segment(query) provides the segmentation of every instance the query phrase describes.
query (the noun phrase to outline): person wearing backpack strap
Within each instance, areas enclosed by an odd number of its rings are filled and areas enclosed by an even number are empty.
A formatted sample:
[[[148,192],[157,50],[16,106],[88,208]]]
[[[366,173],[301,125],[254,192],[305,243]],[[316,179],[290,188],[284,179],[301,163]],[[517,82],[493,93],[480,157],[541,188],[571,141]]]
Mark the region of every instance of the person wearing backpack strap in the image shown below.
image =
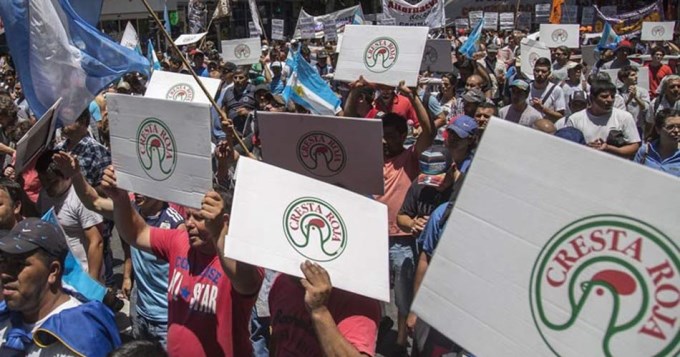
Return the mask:
[[[536,62],[533,69],[534,75],[534,81],[530,86],[530,95],[527,100],[532,107],[542,113],[543,117],[552,121],[553,123],[563,117],[566,109],[563,90],[558,84],[552,83],[549,80],[551,73],[551,61],[547,58],[539,58]]]

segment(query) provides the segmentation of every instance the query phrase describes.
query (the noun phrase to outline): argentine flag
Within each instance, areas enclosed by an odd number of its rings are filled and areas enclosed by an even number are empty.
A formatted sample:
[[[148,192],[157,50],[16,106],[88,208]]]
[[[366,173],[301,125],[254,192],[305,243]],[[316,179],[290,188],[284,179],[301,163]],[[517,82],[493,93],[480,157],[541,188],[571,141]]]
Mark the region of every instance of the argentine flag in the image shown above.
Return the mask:
[[[158,59],[154,48],[151,39],[148,40],[147,51],[147,58],[151,65],[152,70],[159,70],[161,69],[161,65]]]
[[[483,18],[482,18],[473,29],[465,43],[459,48],[459,52],[468,58],[472,60],[474,53],[478,52],[479,48],[479,44],[481,39],[482,31],[485,22]]]
[[[313,114],[322,115],[334,115],[341,110],[341,100],[332,90],[329,85],[325,82],[314,68],[307,62],[302,57],[299,51],[292,54],[289,51],[289,57],[285,63],[291,67],[291,75],[288,80],[282,96],[286,103],[290,100],[302,106]]]
[[[615,46],[620,42],[620,38],[611,26],[609,22],[605,22],[605,25],[602,34],[601,38],[597,46],[597,50],[601,51],[608,47]]]
[[[59,111],[59,117],[65,125],[72,123],[83,111],[101,90],[128,72],[139,72],[149,76],[149,63],[143,56],[116,43],[80,17],[72,7],[69,0],[1,0],[0,5],[0,16],[5,24],[7,40],[22,87],[30,107],[37,117],[41,116],[61,97],[63,101]]]

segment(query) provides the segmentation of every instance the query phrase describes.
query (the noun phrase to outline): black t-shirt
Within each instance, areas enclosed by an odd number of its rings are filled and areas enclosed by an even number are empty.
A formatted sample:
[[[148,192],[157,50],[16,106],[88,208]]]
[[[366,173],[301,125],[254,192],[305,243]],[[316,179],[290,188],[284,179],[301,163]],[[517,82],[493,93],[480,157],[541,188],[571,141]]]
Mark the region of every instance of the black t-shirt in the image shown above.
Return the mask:
[[[399,214],[407,215],[412,218],[417,217],[430,216],[433,211],[440,205],[448,201],[451,196],[453,189],[453,185],[442,191],[437,190],[437,188],[423,184],[419,184],[417,178],[412,184],[407,193],[401,208]]]

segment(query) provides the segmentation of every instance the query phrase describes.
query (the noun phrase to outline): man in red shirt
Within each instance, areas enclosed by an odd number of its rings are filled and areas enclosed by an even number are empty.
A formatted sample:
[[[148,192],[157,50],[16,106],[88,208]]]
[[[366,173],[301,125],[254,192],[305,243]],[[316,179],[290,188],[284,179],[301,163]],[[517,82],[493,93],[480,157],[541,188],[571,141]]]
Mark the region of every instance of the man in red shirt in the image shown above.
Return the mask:
[[[361,354],[371,356],[375,355],[376,340],[381,311],[378,301],[332,287],[331,281],[327,271],[317,264],[307,261],[300,266],[305,278],[301,279],[288,275],[282,274],[276,277],[269,294],[269,304],[271,315],[271,356],[353,356]]]
[[[118,188],[114,168],[110,166],[105,170],[102,186],[109,197],[113,200],[115,224],[122,239],[135,248],[151,253],[161,259],[169,262],[167,351],[170,356],[247,356],[253,354],[249,340],[248,323],[263,277],[262,269],[224,257],[224,240],[228,230],[226,221],[225,202],[217,192],[211,191],[204,196],[201,210],[187,209],[186,230],[151,228],[131,206],[128,193]]]
[[[666,50],[662,47],[654,47],[651,51],[651,55],[652,61],[647,65],[649,69],[649,92],[652,99],[656,98],[658,94],[657,89],[665,76],[673,74],[671,67],[661,62],[666,54]]]

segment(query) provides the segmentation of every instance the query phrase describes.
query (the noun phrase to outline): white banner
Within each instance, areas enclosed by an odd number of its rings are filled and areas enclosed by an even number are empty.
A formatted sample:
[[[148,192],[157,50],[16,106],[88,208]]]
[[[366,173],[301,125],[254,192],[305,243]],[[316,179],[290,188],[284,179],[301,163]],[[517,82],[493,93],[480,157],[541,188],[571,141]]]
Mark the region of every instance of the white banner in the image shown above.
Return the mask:
[[[337,32],[342,34],[344,31],[344,27],[349,24],[363,24],[365,19],[361,5],[354,6],[321,16],[310,16],[303,8],[300,12],[295,31],[295,38],[300,38],[301,34],[303,19],[312,19],[312,21],[306,20],[308,24],[312,24],[311,26],[313,30],[309,29],[308,31],[314,31],[313,38],[321,39],[324,35],[323,26],[324,21],[331,20],[335,20]]]
[[[427,40],[420,69],[422,71],[446,73],[453,70],[451,43],[451,41],[445,39],[443,40]]]
[[[258,112],[258,120],[264,161],[273,165],[363,194],[384,194],[382,140],[382,126],[381,121],[349,118],[339,119],[333,116],[324,116]]]
[[[63,99],[59,98],[55,104],[51,107],[45,113],[26,133],[16,144],[16,157],[14,165],[15,171],[17,175],[21,174],[24,170],[28,168],[32,161],[41,155],[53,141],[57,119],[56,114]]]
[[[466,18],[456,18],[454,24],[455,22],[455,26],[456,30],[464,29],[468,29],[470,28],[469,24],[469,20]]]
[[[126,95],[113,94],[106,97],[110,123],[111,151],[113,164],[116,169],[118,184],[120,188],[164,201],[200,209],[204,194],[212,188],[211,133],[210,106],[205,104],[180,102]]]
[[[396,19],[390,17],[386,17],[378,21],[379,26],[380,25],[387,26],[397,26]]]
[[[500,22],[499,20],[500,26],[500,30],[511,30],[515,28],[514,23],[514,13],[510,12],[499,13]]]
[[[325,40],[328,41],[337,41],[337,29],[335,20],[330,19],[325,21],[324,22],[324,30]]]
[[[536,4],[535,7],[535,22],[539,24],[548,23],[551,10],[551,5],[552,4],[549,3],[545,4]]]
[[[207,35],[207,31],[203,33],[193,34],[184,34],[179,36],[174,42],[175,45],[180,46],[189,45],[197,42]]]
[[[229,258],[299,277],[303,277],[299,265],[306,260],[317,262],[327,270],[334,287],[384,301],[389,301],[387,209],[383,204],[341,188],[248,158],[240,158],[236,172],[237,178],[228,236],[225,240],[225,253]]]
[[[251,14],[252,21],[251,22],[253,27],[255,31],[250,31],[250,36],[253,37],[259,37],[260,35],[264,33],[260,25],[261,21],[257,5],[255,0],[248,0]],[[254,36],[254,32],[255,33],[257,34]],[[250,22],[249,25],[250,27]]]
[[[641,39],[644,41],[671,41],[673,37],[675,22],[671,21],[665,22],[643,22],[642,27]]]
[[[544,43],[524,38],[520,44],[521,58],[521,72],[526,76],[532,80],[534,79],[533,70],[535,62],[540,58],[544,57],[550,59],[551,57],[551,51]]]
[[[496,12],[484,12],[484,18],[485,22],[483,28],[489,30],[494,30],[494,31],[498,29],[498,20],[499,14]]]
[[[210,100],[201,89],[199,85],[191,75],[185,74],[162,71],[154,71],[152,75],[146,90],[145,97],[150,98],[162,99],[175,101],[211,104]],[[202,84],[206,87],[214,98],[221,82],[219,79],[200,77]]]
[[[300,35],[302,39],[311,39],[315,38],[316,34],[314,18],[310,17],[301,17],[298,24],[300,31]]]
[[[413,310],[433,327],[477,356],[676,356],[680,349],[678,342],[680,311],[680,227],[677,223],[680,210],[680,186],[676,177],[549,135],[502,120],[491,120],[480,145],[413,305]],[[638,191],[640,187],[648,187],[646,194],[629,195],[621,193]],[[564,163],[578,163],[578,170]]]
[[[120,44],[124,47],[134,50],[139,44],[139,40],[138,35],[134,27],[130,21],[128,21],[122,37]]]
[[[366,26],[347,25],[334,78],[338,80],[352,82],[362,74],[367,81],[396,86],[400,81],[404,80],[408,86],[416,86],[418,74],[420,67],[429,29],[424,27]]]
[[[398,26],[425,26],[431,28],[440,28],[445,26],[444,0],[423,0],[415,4],[411,4],[403,0],[382,0],[384,14],[395,19]]]
[[[285,39],[284,34],[284,20],[280,19],[272,19],[272,29],[271,38],[274,40],[278,40],[282,41]]]
[[[260,38],[246,38],[244,39],[222,41],[222,57],[225,61],[232,62],[237,65],[245,65],[259,62],[261,51],[261,42]]]
[[[561,46],[566,46],[570,48],[580,48],[579,37],[579,24],[572,25],[568,24],[541,24],[539,37],[541,42],[545,43],[550,48],[555,48]]]

